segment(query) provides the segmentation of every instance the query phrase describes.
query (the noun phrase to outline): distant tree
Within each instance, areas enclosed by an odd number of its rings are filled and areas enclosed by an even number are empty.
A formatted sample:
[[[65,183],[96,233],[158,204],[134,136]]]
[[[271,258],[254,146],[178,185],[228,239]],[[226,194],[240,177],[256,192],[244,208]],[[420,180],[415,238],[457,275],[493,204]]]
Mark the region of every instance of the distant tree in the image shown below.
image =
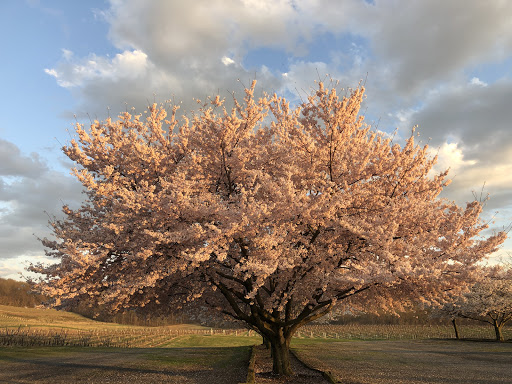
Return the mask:
[[[286,100],[274,94],[255,99],[255,81],[241,100],[234,99],[234,109],[228,110],[219,96],[200,106],[197,112],[182,121],[176,118],[177,107],[173,107],[169,119],[165,108],[151,105],[145,118],[124,113],[116,121],[94,122],[88,130],[76,124],[78,139],[63,148],[65,154],[79,165],[73,172],[87,190],[87,200],[79,210],[63,206],[65,219],[51,222],[56,240],[43,239],[50,255],[60,260],[56,265],[33,265],[29,270],[45,275],[37,287],[54,298],[53,306],[66,307],[82,300],[91,300],[117,311],[132,307],[144,308],[149,312],[164,312],[186,301],[206,305],[255,329],[271,344],[274,373],[290,375],[289,344],[297,329],[327,314],[337,306],[347,302],[352,308],[365,308],[369,302],[387,310],[402,310],[409,302],[422,301],[436,302],[444,300],[448,291],[460,289],[471,276],[477,262],[496,249],[505,239],[505,233],[475,239],[488,226],[479,220],[481,205],[475,201],[462,208],[437,196],[448,183],[446,172],[433,176],[428,175],[436,159],[428,157],[428,148],[416,146],[413,134],[402,147],[365,124],[359,112],[365,88],[359,87],[340,99],[335,88],[326,89],[322,83],[301,105],[292,109]]]
[[[470,319],[491,324],[495,330],[496,341],[504,341],[503,328],[508,322],[512,320],[512,269],[506,268],[495,267],[491,269],[483,269],[484,277],[472,286],[469,292],[464,294],[457,299],[452,301],[448,301],[441,309],[441,313],[446,317],[450,317],[454,325],[456,334],[458,334],[456,326],[456,318],[463,318]]]
[[[459,317],[457,313],[456,304],[458,297],[453,297],[453,298],[444,303],[442,306],[437,306],[432,309],[431,314],[431,318],[442,319],[449,319],[452,324],[454,330],[455,338],[460,340],[460,335],[458,321]]]

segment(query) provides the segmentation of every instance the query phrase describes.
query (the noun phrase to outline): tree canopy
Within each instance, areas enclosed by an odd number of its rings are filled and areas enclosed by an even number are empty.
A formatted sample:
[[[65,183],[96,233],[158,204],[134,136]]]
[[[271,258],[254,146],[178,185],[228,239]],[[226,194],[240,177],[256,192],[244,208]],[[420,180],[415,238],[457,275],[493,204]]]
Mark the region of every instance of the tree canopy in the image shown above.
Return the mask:
[[[74,172],[86,189],[87,199],[78,210],[63,206],[65,218],[51,222],[55,238],[42,241],[59,263],[50,266],[34,265],[30,269],[45,275],[38,288],[55,299],[54,305],[64,307],[85,299],[117,310],[134,307],[163,312],[185,301],[206,305],[247,324],[272,343],[275,373],[290,374],[288,350],[290,339],[299,327],[322,316],[344,303],[365,308],[368,302],[388,310],[400,310],[409,302],[441,303],[449,292],[460,290],[475,269],[475,263],[497,249],[506,236],[499,232],[487,238],[477,237],[488,226],[479,219],[482,207],[476,200],[463,208],[437,196],[448,183],[447,171],[433,176],[431,171],[436,159],[428,155],[428,147],[416,146],[414,134],[401,146],[366,124],[359,112],[364,95],[364,86],[348,91],[340,98],[335,87],[327,89],[322,82],[301,105],[292,108],[287,100],[274,94],[255,98],[255,81],[241,100],[234,97],[234,108],[227,108],[221,97],[211,98],[189,117],[177,118],[178,107],[150,106],[145,116],[122,113],[117,120],[95,121],[88,129],[77,123],[77,138],[63,148],[65,154],[78,165]]]

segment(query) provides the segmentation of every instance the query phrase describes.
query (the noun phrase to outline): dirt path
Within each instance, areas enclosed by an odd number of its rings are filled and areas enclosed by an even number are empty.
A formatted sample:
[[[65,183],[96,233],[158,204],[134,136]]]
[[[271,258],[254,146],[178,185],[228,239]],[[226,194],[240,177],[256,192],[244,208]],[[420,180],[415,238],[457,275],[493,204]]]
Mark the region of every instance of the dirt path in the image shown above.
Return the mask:
[[[196,384],[211,383],[240,383],[246,380],[248,354],[246,348],[210,348],[206,349],[196,348],[156,349],[114,349],[106,350],[84,349],[76,351],[53,349],[46,349],[44,354],[41,349],[28,350],[3,349],[0,353],[0,383],[24,384],[105,383],[127,383],[131,384],[144,383]],[[242,353],[244,356],[233,356],[233,353]]]

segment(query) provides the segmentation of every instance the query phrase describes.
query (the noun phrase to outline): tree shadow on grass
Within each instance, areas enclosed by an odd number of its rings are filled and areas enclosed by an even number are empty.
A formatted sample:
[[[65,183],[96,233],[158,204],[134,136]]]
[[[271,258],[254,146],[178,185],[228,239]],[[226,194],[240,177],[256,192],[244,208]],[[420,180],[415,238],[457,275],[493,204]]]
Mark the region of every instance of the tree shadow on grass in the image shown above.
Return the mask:
[[[0,359],[0,383],[68,383],[72,382],[83,383],[135,383],[139,382],[150,383],[203,383],[207,382],[224,383],[237,383],[245,381],[249,356],[249,347],[234,347],[232,348],[177,348],[110,350],[103,350],[99,351],[92,349],[77,350],[66,355],[51,354],[47,356],[35,353],[29,357],[26,352],[16,357],[16,351],[9,352],[4,350]]]

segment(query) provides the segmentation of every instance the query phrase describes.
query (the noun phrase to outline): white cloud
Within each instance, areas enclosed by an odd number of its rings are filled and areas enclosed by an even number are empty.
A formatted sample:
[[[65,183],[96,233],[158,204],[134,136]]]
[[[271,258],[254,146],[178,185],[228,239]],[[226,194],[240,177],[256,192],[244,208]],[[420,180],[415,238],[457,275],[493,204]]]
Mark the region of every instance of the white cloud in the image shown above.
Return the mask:
[[[305,54],[316,36],[327,33],[337,35],[349,34],[365,39],[363,45],[353,42],[345,53],[334,46],[330,47],[331,62],[325,63],[327,71],[344,85],[352,85],[368,74],[368,99],[375,106],[369,110],[383,119],[382,124],[393,124],[386,114],[407,99],[406,109],[425,96],[425,87],[456,78],[461,68],[502,58],[512,45],[511,3],[501,2],[482,3],[468,0],[416,2],[404,0],[366,2],[354,0],[333,3],[328,0],[243,0],[198,0],[191,3],[163,0],[110,0],[110,10],[94,11],[110,23],[110,38],[122,52],[113,59],[94,56],[74,60],[70,51],[64,51],[64,63],[47,71],[64,87],[84,87],[73,92],[87,110],[88,100],[93,100],[95,110],[100,102],[111,106],[116,96],[119,104],[139,105],[132,89],[137,86],[139,99],[144,100],[156,93],[166,99],[172,94],[182,101],[221,90],[237,90],[236,78],[252,78],[255,69],[231,65],[241,63],[248,50],[259,47],[281,48],[298,57]],[[273,89],[280,89],[282,76],[273,79]],[[291,67],[283,70],[291,75],[293,67],[301,64],[296,60],[291,60]],[[308,88],[317,77],[314,71],[306,80]],[[314,63],[303,62],[304,67]]]
[[[440,171],[450,168],[451,172],[457,172],[461,167],[468,166],[472,166],[478,163],[476,160],[464,160],[463,150],[459,147],[458,143],[453,142],[451,143],[446,142],[436,151],[432,150],[430,151],[438,156],[438,161],[436,167]]]
[[[56,78],[60,85],[67,88],[81,86],[88,82],[100,81],[104,79],[116,81],[122,79],[135,79],[144,76],[152,65],[147,59],[147,55],[140,50],[126,51],[116,55],[112,60],[107,57],[100,57],[93,54],[88,58],[75,61],[71,61],[72,57],[72,52],[64,50],[63,57],[64,61],[59,64],[57,68],[45,69],[46,73]]]
[[[54,69],[44,69],[45,73],[58,79],[58,75],[59,76],[56,70]]]
[[[221,60],[223,64],[227,66],[230,65],[235,64],[235,61],[230,58],[226,56],[223,56]]]
[[[470,84],[473,85],[480,86],[484,86],[484,87],[488,85],[487,83],[482,81],[478,78],[477,77],[473,77],[470,81]]]
[[[247,83],[254,78],[256,72],[245,69],[227,56],[223,56],[222,60],[203,61],[201,67],[194,57],[183,57],[181,61],[169,66],[165,65],[159,66],[152,62],[149,56],[141,50],[126,51],[112,58],[93,55],[83,59],[73,58],[69,60],[63,59],[54,69],[46,69],[46,73],[56,78],[59,85],[70,89],[79,104],[79,110],[70,114],[86,114],[95,115],[102,119],[106,117],[106,107],[110,107],[115,115],[127,107],[135,107],[138,112],[144,110],[149,100],[157,96],[157,101],[163,101],[172,98],[178,102],[183,101],[182,112],[197,107],[192,98],[202,98],[210,96],[219,91],[228,95],[233,91],[241,91],[240,79]],[[281,81],[262,65],[257,74],[259,89],[268,89],[272,87],[280,87]]]
[[[340,62],[352,61],[347,72],[358,77],[368,74],[368,89],[380,103],[379,113],[382,117],[386,112],[402,103],[413,105],[421,101],[429,90],[444,83],[464,80],[466,70],[488,63],[498,62],[510,56],[512,49],[512,2],[503,1],[485,2],[474,0],[433,1],[378,0],[370,4],[364,1],[352,0],[334,3],[327,0],[298,0],[296,4],[301,13],[310,16],[300,27],[308,30],[311,35],[326,32],[340,35],[347,34],[363,39],[366,45],[341,56]],[[334,47],[330,47],[334,53],[339,54]]]
[[[8,278],[16,280],[24,280],[24,277],[37,277],[36,274],[26,271],[25,270],[29,265],[31,263],[35,264],[40,263],[50,264],[56,261],[43,255],[36,256],[32,255],[19,255],[18,257],[6,259],[0,259],[0,276],[3,278]]]
[[[283,46],[290,50],[295,49],[300,39],[307,39],[310,29],[307,22],[303,24],[304,28],[297,28],[298,20],[302,20],[303,15],[297,12],[292,3],[286,0],[241,1],[235,0],[197,0],[193,2],[158,0],[150,2],[142,0],[112,1],[108,19],[111,24],[111,38],[120,49],[130,48],[143,49],[157,65],[177,63],[184,58],[193,57],[200,60],[210,59],[218,55],[233,51],[240,55],[246,47],[269,46]]]
[[[10,259],[4,260],[0,259],[0,276],[7,279],[8,278],[18,280],[20,280],[21,274],[22,272],[27,266],[24,261],[26,260],[27,256],[22,256],[16,259]]]

